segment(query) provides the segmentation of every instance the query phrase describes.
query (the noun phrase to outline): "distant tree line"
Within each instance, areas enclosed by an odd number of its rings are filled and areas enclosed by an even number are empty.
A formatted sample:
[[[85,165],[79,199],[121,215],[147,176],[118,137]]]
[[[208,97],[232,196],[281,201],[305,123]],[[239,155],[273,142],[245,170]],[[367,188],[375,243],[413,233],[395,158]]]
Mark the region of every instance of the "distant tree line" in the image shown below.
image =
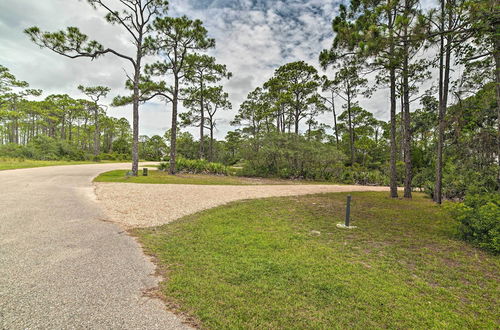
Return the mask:
[[[33,96],[41,96],[43,91],[30,89],[27,82],[17,80],[6,67],[0,66],[0,156],[51,159],[65,158],[75,160],[86,160],[108,158],[130,159],[131,131],[129,122],[124,118],[119,119],[107,116],[105,112],[105,106],[99,103],[100,99],[108,93],[109,89],[101,86],[95,87],[77,87],[89,97],[85,99],[75,99],[67,95],[50,95],[39,101],[32,100]],[[45,152],[43,148],[37,153],[35,146],[45,145],[51,152]]]

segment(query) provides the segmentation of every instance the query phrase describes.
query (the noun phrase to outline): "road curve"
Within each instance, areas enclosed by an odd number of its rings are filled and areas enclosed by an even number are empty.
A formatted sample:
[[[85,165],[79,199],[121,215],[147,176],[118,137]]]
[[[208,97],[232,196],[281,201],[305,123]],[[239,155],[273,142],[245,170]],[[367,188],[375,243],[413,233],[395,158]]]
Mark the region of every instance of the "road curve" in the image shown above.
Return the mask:
[[[160,300],[148,297],[144,293],[148,289],[156,286],[158,279],[153,276],[155,266],[145,258],[138,244],[115,224],[100,221],[105,217],[93,194],[92,178],[104,171],[129,167],[129,164],[98,164],[49,167],[6,171],[0,171],[0,329],[173,329],[186,328],[178,317],[168,312]]]

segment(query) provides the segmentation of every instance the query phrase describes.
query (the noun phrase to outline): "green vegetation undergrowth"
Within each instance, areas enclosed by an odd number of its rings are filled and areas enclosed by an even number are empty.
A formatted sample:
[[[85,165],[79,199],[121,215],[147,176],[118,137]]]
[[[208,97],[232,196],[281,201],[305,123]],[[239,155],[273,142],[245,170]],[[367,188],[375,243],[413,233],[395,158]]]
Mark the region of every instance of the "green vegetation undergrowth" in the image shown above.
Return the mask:
[[[220,163],[216,163],[201,159],[194,159],[178,158],[176,161],[176,169],[179,173],[202,174],[229,175],[229,171],[228,167]],[[161,163],[159,167],[160,170],[169,170],[169,163],[167,162],[165,163]]]

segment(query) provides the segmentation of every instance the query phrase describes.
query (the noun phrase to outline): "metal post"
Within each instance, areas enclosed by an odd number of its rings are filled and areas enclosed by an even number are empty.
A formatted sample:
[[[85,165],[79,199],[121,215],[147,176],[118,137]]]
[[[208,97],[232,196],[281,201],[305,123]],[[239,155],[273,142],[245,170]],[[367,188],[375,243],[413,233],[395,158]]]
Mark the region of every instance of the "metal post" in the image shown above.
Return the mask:
[[[350,226],[350,209],[352,196],[350,195],[347,196],[346,214],[345,222],[345,226],[348,227]]]
[[[148,168],[143,168],[143,176],[148,176]]]

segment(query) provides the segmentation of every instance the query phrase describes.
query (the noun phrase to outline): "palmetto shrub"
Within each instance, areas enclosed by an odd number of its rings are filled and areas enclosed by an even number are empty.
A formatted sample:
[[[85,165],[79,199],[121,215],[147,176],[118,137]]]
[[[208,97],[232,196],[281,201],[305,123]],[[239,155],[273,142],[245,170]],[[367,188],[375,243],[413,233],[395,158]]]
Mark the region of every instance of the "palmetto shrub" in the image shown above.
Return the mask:
[[[193,160],[182,158],[177,158],[176,161],[176,165],[177,171],[182,173],[199,174],[207,174],[224,175],[228,175],[228,168],[220,163],[215,163],[209,162],[205,160]],[[165,163],[161,163],[159,167],[160,170],[168,170],[169,166],[169,162]]]

